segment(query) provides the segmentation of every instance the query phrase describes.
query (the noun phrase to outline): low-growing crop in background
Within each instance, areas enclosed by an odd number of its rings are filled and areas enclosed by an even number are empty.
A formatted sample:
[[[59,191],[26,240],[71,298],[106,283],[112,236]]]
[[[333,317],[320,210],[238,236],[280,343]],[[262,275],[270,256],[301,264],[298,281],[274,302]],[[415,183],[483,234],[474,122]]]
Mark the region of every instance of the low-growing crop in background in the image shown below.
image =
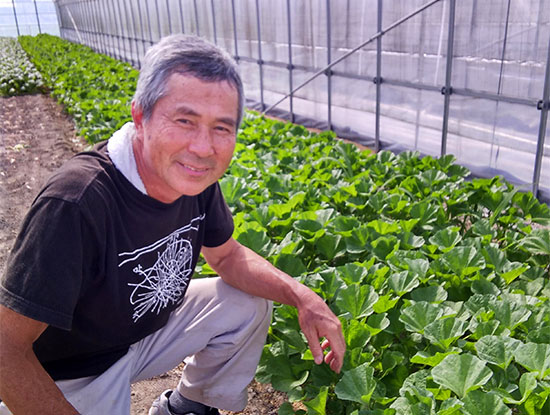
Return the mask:
[[[500,178],[466,180],[469,170],[455,164],[451,154],[438,159],[412,152],[369,154],[334,138],[330,133],[312,134],[302,127],[278,122],[249,114],[242,128],[233,163],[220,184],[235,216],[237,239],[316,291],[341,319],[348,348],[342,374],[336,376],[325,365],[316,367],[299,327],[295,309],[281,304],[275,308],[274,319],[258,372],[258,379],[288,393],[290,401],[302,401],[308,414],[404,414],[471,415],[542,414],[550,409],[550,229],[550,210],[528,193],[522,193]],[[289,402],[278,411],[282,415],[295,413]]]
[[[17,40],[13,38],[4,37],[0,37],[0,96],[12,96],[40,92],[43,85],[42,77],[31,62]]]
[[[299,329],[295,308],[278,304],[256,377],[287,393],[290,401],[281,407],[279,414],[342,415],[506,415],[511,414],[540,415],[550,413],[550,209],[528,193],[521,193],[500,177],[469,180],[469,170],[455,164],[453,155],[435,158],[412,152],[370,154],[338,140],[330,133],[313,134],[300,126],[274,121],[248,112],[240,131],[234,159],[220,185],[235,217],[235,238],[317,292],[341,319],[348,348],[342,374],[336,375],[324,365],[316,366]],[[39,69],[44,72],[48,87],[74,117],[80,132],[92,142],[107,138],[130,117],[129,105],[138,73],[132,68],[85,48],[44,34],[36,38],[24,37],[20,40]],[[198,270],[204,274],[212,272],[204,263]],[[290,402],[300,402],[303,409],[295,409]]]
[[[107,139],[126,122],[131,120],[130,103],[134,93],[138,72],[128,64],[116,60],[108,56],[96,53],[89,47],[73,43],[48,34],[42,34],[37,36],[23,36],[19,38],[21,44],[30,57],[32,61],[44,76],[46,86],[51,90],[51,94],[64,105],[65,109],[73,118],[79,135],[83,137],[91,144]]]

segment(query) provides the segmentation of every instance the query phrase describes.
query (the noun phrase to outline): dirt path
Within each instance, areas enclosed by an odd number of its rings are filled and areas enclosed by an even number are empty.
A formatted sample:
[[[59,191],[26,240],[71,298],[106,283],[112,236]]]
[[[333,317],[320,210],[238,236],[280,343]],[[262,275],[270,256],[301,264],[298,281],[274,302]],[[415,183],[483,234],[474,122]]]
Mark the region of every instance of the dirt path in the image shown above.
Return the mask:
[[[47,95],[31,95],[18,97],[0,98],[0,274],[4,271],[6,261],[22,220],[32,201],[49,176],[66,160],[86,147],[85,143],[76,136],[72,121],[63,112],[60,106]],[[175,387],[179,378],[181,368],[177,368],[162,376],[132,385],[132,415],[146,415],[151,403],[163,390]],[[258,384],[254,382],[249,389],[249,404],[242,415],[275,415],[279,406],[284,400],[282,394],[275,393],[270,386]]]

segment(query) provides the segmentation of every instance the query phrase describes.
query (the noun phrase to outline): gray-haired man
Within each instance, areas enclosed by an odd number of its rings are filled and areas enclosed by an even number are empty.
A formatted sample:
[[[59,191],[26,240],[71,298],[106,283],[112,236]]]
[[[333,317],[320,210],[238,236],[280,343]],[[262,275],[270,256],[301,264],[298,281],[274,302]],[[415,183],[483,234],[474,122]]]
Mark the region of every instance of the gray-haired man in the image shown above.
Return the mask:
[[[163,393],[150,409],[150,415],[189,414],[217,414],[217,408],[239,411],[246,405],[246,386],[253,377],[269,325],[272,300],[297,306],[301,326],[317,363],[324,361],[335,371],[341,370],[345,347],[339,321],[318,296],[233,239],[233,221],[218,184],[233,155],[237,130],[243,114],[243,87],[235,65],[227,54],[200,38],[177,35],[166,37],[147,52],[132,105],[132,120],[106,142],[69,160],[48,182],[31,207],[13,249],[0,288],[0,394],[0,413],[85,414],[128,414],[130,409],[130,383],[166,372],[185,360],[185,370],[176,389]],[[190,280],[200,252],[221,278]]]

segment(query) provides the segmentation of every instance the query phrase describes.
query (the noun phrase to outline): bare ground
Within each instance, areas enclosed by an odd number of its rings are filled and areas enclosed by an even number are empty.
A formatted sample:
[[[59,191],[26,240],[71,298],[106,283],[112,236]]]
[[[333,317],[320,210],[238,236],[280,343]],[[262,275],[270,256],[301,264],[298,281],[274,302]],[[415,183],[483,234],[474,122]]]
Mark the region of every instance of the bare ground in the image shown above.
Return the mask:
[[[29,95],[9,98],[0,98],[0,273],[4,272],[5,263],[21,222],[32,201],[49,176],[66,160],[86,147],[86,143],[76,136],[73,124],[56,102],[47,95]],[[176,387],[181,371],[181,366],[161,376],[132,385],[132,406],[131,415],[142,415],[147,413],[151,403],[163,390]],[[249,404],[241,415],[276,415],[279,406],[285,401],[284,395],[274,391],[271,386],[252,382],[249,388]]]

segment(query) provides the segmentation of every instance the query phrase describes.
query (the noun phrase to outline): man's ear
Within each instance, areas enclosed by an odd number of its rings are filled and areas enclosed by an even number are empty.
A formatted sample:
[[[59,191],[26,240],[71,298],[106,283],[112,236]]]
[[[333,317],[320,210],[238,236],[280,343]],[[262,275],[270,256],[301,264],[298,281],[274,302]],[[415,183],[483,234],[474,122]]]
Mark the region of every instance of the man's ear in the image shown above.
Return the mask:
[[[143,127],[143,113],[142,109],[138,106],[136,104],[133,100],[132,102],[131,107],[131,113],[132,117],[135,127],[139,134]]]

